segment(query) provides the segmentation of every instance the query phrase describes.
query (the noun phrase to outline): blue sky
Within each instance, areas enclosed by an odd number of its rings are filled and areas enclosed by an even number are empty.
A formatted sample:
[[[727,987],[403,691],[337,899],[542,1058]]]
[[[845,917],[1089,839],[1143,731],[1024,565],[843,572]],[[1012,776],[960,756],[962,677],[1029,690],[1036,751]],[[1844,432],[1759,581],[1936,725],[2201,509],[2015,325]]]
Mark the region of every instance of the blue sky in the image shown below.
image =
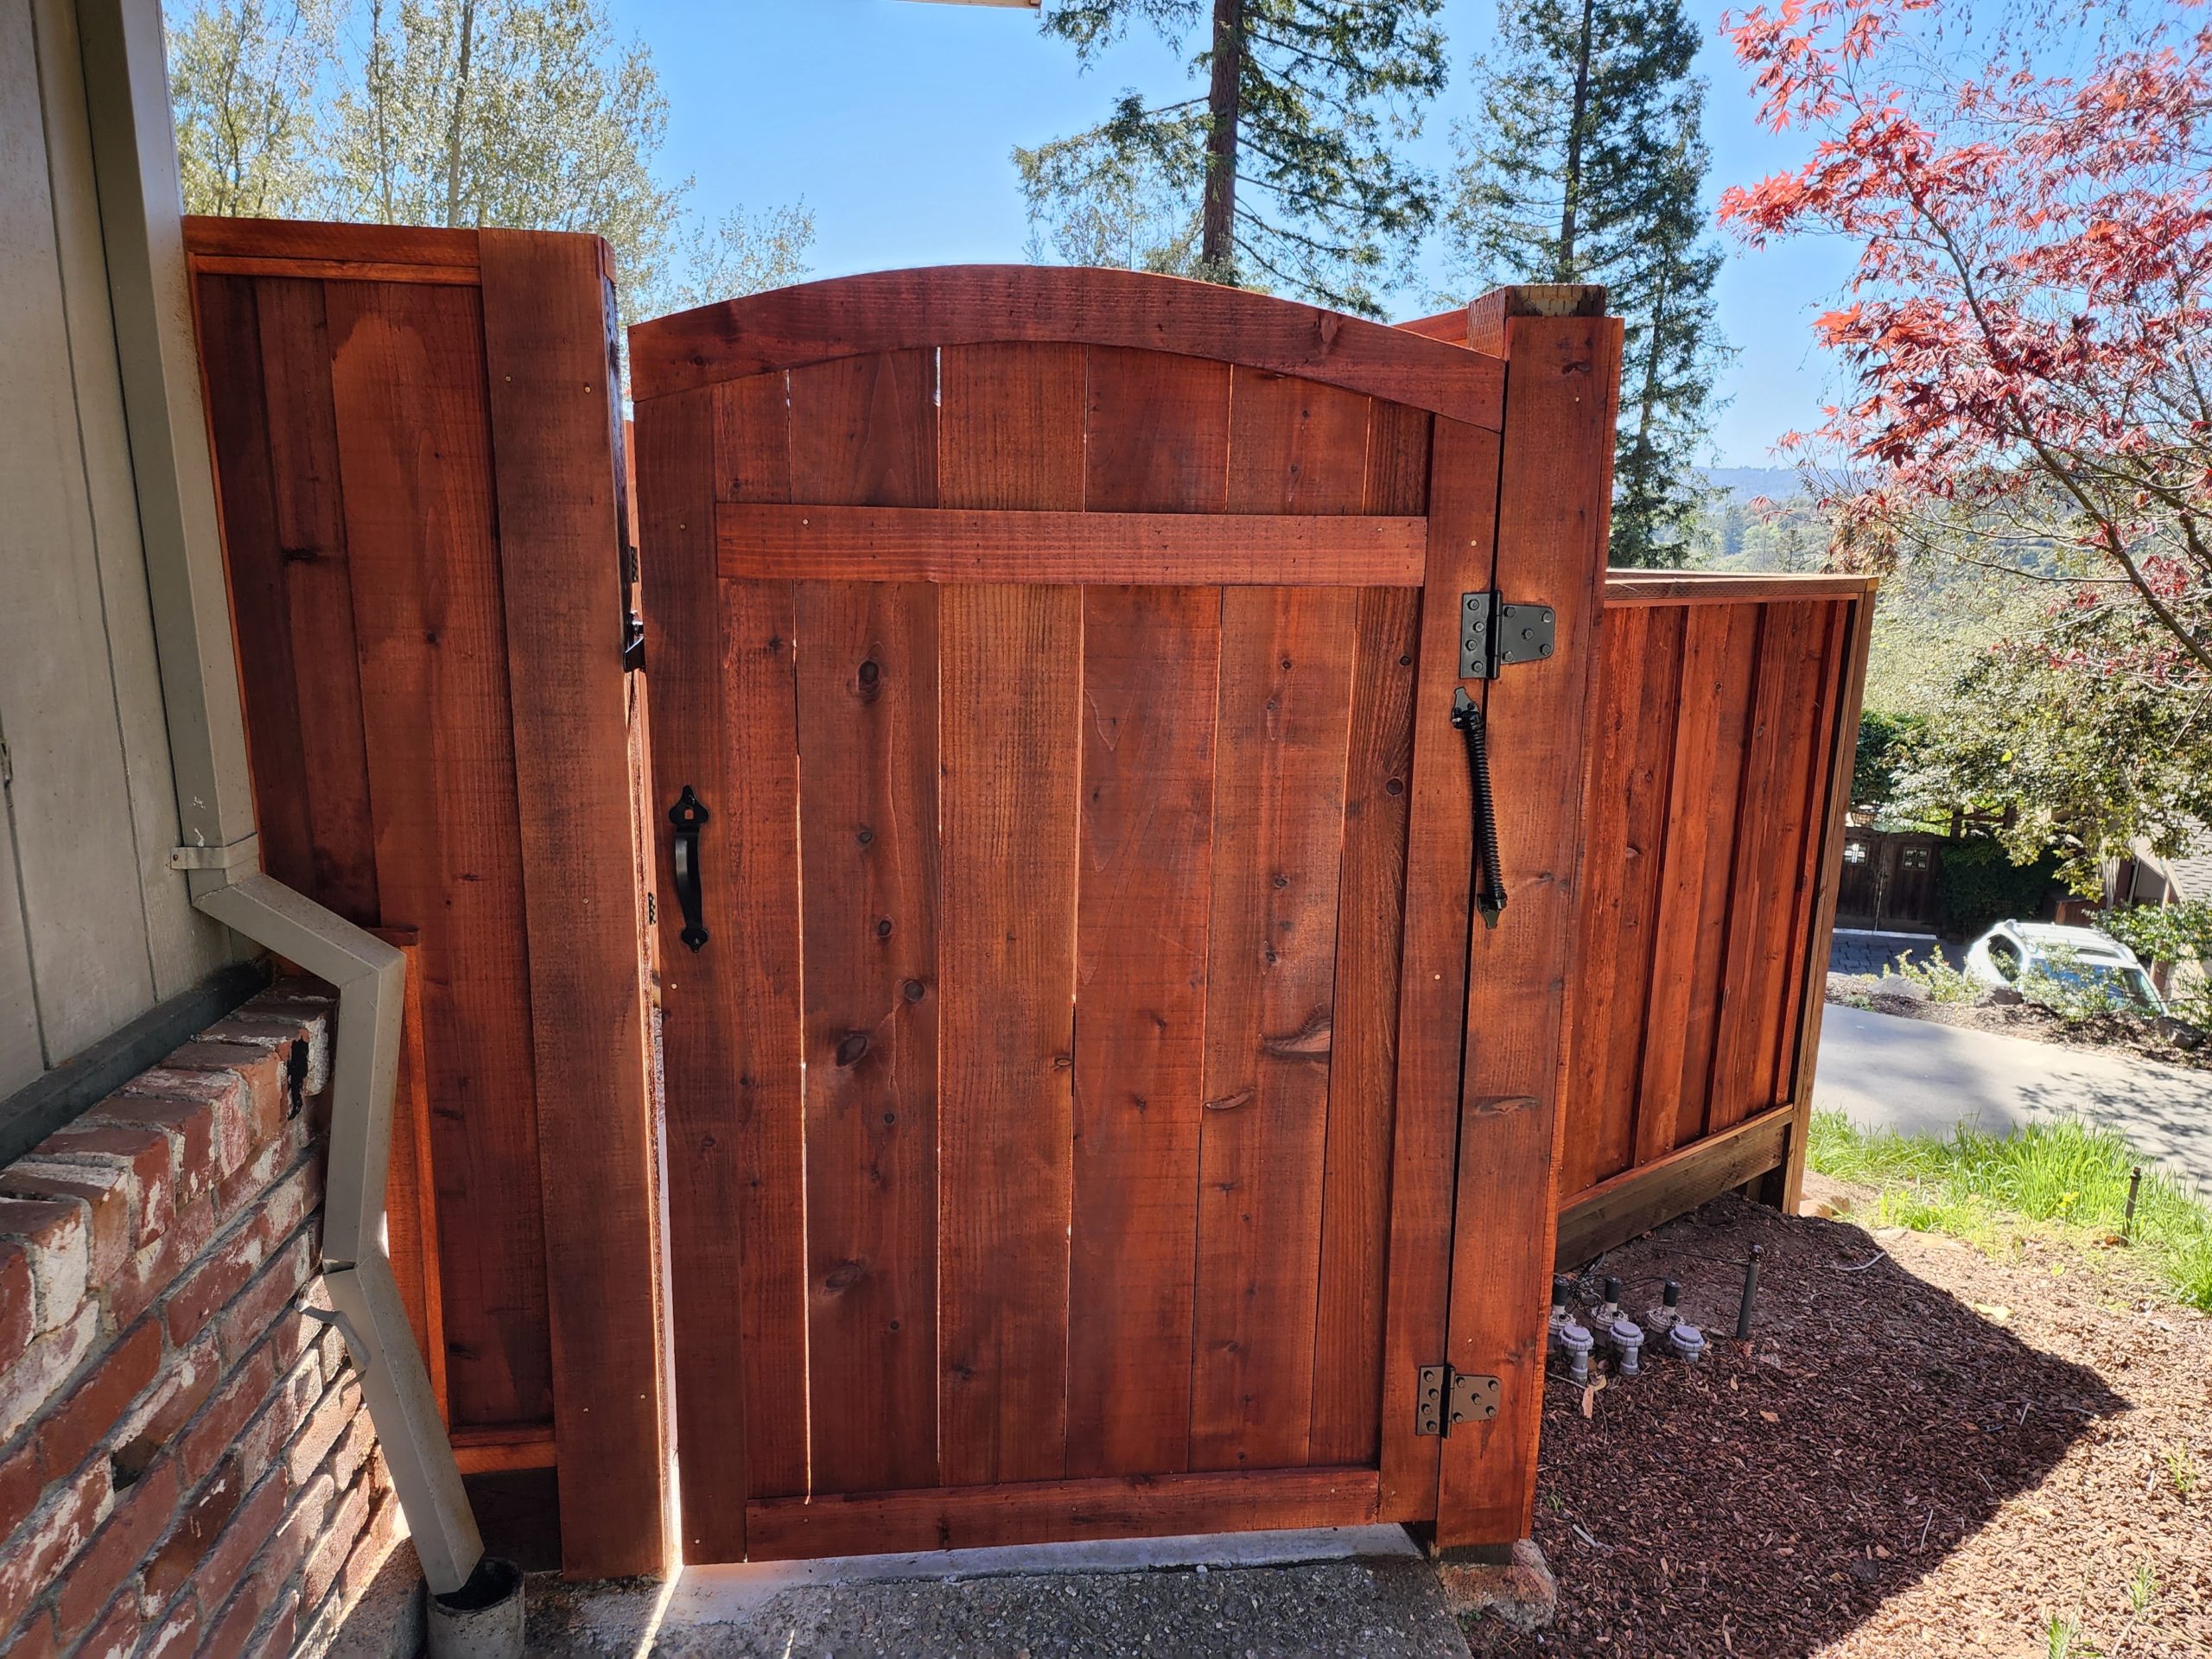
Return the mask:
[[[612,0],[615,26],[650,47],[672,108],[664,168],[696,179],[693,206],[712,218],[739,204],[754,209],[803,199],[816,214],[815,271],[824,276],[899,266],[1022,258],[1028,230],[1008,152],[1093,124],[1125,86],[1160,96],[1182,85],[1181,58],[1144,36],[1127,42],[1094,71],[1080,75],[1065,45],[1040,36],[1032,13],[992,7],[861,0]],[[1815,423],[1830,376],[1808,328],[1849,270],[1845,249],[1814,242],[1748,254],[1731,241],[1718,296],[1721,326],[1740,353],[1722,382],[1731,403],[1718,421],[1714,445],[1722,465],[1772,465],[1771,445],[1783,431]],[[1722,6],[1691,0],[1692,13],[1709,38],[1700,65],[1711,83],[1705,129],[1714,156],[1712,193],[1798,160],[1806,141],[1761,130],[1744,79],[1717,33]],[[1467,61],[1490,41],[1495,0],[1448,0],[1444,13],[1454,77],[1414,150],[1432,167],[1448,163],[1450,122],[1468,109]],[[1419,287],[1394,296],[1394,317],[1433,309]]]

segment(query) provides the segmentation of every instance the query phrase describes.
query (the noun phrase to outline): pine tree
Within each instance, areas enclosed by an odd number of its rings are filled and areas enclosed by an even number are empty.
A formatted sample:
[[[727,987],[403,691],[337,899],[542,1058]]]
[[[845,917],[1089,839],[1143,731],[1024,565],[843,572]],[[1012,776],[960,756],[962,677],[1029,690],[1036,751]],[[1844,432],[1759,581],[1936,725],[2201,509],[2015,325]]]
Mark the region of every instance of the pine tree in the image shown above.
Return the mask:
[[[1694,462],[1717,409],[1713,380],[1728,352],[1714,326],[1712,289],[1723,258],[1698,202],[1710,157],[1699,132],[1706,83],[1691,73],[1698,37],[1675,0],[1517,0],[1500,6],[1497,54],[1476,62],[1478,116],[1455,126],[1459,158],[1447,218],[1457,273],[1470,291],[1505,281],[1603,283],[1625,333],[1610,560],[1615,565],[1680,565],[1687,556],[1700,486]]]
[[[1084,132],[1014,154],[1031,218],[1034,256],[1174,272],[1231,283],[1294,292],[1342,308],[1377,313],[1374,279],[1429,226],[1436,207],[1432,181],[1394,154],[1393,143],[1417,134],[1422,107],[1441,90],[1446,75],[1442,35],[1431,22],[1440,0],[1065,0],[1046,16],[1044,29],[1071,42],[1086,67],[1137,18],[1178,47],[1204,32],[1191,72],[1206,81],[1204,96],[1160,105],[1126,92],[1106,122]]]

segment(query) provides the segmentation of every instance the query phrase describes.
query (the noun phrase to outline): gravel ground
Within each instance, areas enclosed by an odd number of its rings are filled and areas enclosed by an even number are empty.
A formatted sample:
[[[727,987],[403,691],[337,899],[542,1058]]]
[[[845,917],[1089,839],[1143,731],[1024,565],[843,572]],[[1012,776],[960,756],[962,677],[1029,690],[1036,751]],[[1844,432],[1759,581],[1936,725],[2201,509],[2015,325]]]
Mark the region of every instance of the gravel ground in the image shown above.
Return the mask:
[[[2095,1259],[2038,1247],[2001,1260],[1946,1240],[1890,1229],[1873,1235],[1843,1220],[1788,1219],[1729,1197],[1611,1255],[1603,1268],[1629,1281],[1628,1306],[1649,1306],[1662,1276],[1682,1280],[1685,1308],[1718,1339],[1697,1369],[1668,1363],[1588,1396],[1555,1378],[1546,1407],[1535,1532],[1560,1580],[1560,1621],[1534,1638],[1478,1624],[1473,1648],[1489,1655],[1935,1656],[2140,1659],[2212,1654],[2212,1320],[2164,1301],[2112,1250]],[[1728,1341],[1747,1249],[1764,1246],[1763,1288],[1751,1343]]]
[[[666,1656],[670,1659],[808,1659],[870,1656],[988,1656],[990,1659],[1161,1659],[1181,1656],[1270,1659],[1274,1656],[1343,1656],[1346,1659],[1431,1659],[1469,1651],[1427,1566],[1418,1559],[1374,1559],[1270,1567],[1035,1575],[867,1584],[789,1591],[734,1620],[664,1623],[649,1649],[641,1647],[650,1592],[563,1586],[554,1574],[531,1580],[527,1650],[534,1656]]]

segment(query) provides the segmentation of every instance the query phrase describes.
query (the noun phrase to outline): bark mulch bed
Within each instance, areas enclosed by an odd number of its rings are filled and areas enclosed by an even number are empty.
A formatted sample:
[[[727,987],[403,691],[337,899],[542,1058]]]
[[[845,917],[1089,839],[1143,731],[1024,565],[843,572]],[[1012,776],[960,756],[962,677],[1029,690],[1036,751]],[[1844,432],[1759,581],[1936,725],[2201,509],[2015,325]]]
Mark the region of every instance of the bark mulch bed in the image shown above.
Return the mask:
[[[1627,1281],[1624,1306],[1638,1312],[1657,1302],[1662,1276],[1682,1281],[1684,1310],[1713,1341],[1694,1369],[1667,1359],[1587,1396],[1555,1374],[1548,1387],[1535,1531],[1559,1579],[1559,1617],[1553,1630],[1531,1637],[1483,1620],[1470,1633],[1477,1654],[1669,1656],[2099,1656],[2110,1659],[2212,1654],[2212,1320],[2166,1301],[2124,1262],[2037,1246],[2004,1260],[1939,1237],[1815,1217],[1788,1218],[1730,1196],[1611,1255],[1598,1269]],[[1731,1341],[1747,1247],[1763,1244],[1763,1278],[1751,1343]],[[1596,1274],[1581,1281],[1578,1310],[1599,1301]],[[2148,1601],[2135,1611],[2129,1587],[2148,1568]],[[2053,1618],[2077,1625],[2069,1647],[2053,1640]]]

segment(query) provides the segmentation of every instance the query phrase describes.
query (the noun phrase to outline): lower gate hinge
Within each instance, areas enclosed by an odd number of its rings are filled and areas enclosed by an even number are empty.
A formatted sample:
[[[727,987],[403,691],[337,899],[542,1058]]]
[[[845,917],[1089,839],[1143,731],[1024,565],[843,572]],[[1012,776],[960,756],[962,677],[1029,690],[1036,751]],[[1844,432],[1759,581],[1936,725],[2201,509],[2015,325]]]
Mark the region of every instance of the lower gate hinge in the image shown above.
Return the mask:
[[[1420,1436],[1447,1436],[1452,1426],[1465,1422],[1488,1421],[1499,1414],[1502,1383],[1495,1375],[1459,1373],[1440,1365],[1419,1368],[1417,1375],[1415,1433]]]

